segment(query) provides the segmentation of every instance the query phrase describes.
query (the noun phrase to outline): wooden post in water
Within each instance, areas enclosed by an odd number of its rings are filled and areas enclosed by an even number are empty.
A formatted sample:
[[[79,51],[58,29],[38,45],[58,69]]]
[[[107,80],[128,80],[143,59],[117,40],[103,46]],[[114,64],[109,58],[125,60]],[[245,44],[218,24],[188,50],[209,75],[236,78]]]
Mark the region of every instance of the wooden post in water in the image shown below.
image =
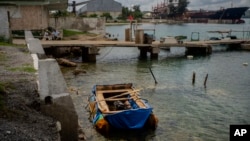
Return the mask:
[[[157,84],[157,82],[153,73],[150,67],[149,68],[149,69],[155,81],[155,84]]]
[[[192,82],[193,86],[195,83],[195,77],[196,75],[194,71],[193,73]]]
[[[204,85],[205,88],[206,86],[207,79],[208,77],[208,73],[205,78]]]

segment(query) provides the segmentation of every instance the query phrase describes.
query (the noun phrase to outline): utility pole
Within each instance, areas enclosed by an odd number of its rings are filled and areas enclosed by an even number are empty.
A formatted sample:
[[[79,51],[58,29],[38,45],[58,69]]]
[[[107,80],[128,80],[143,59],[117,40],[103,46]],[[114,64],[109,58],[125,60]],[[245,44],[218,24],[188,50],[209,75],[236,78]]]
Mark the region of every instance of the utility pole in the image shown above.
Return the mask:
[[[74,13],[75,15],[76,11],[76,2],[74,0],[72,3],[72,13]]]

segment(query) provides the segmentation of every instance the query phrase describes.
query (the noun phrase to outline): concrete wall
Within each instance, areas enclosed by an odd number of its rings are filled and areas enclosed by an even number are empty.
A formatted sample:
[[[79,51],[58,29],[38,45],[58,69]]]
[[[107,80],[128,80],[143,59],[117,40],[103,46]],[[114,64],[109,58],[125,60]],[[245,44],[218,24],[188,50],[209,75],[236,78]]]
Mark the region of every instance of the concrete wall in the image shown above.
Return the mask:
[[[9,39],[10,36],[9,31],[9,27],[8,16],[6,7],[0,6],[0,37],[2,37],[6,39]]]
[[[59,18],[50,18],[49,22],[49,26],[53,27],[57,29],[77,29],[81,31],[86,31],[95,33],[100,34],[104,34],[105,32],[105,19],[103,18],[89,18],[71,17],[61,17]]]
[[[47,26],[48,28],[48,12],[46,8],[42,6],[0,6],[0,36],[4,36],[7,40],[8,39],[10,38],[10,30],[36,30],[45,29]],[[8,13],[9,11],[10,22],[10,24],[8,20]]]
[[[78,141],[78,116],[75,109],[72,99],[67,90],[67,86],[58,64],[56,60],[54,59],[47,58],[39,40],[38,39],[34,39],[32,33],[29,31],[25,31],[25,37],[28,48],[33,58],[34,64],[34,68],[38,70],[38,89],[41,102],[41,108],[43,113],[52,117],[57,120],[61,123],[61,129],[60,133],[62,141]]]
[[[17,7],[12,7],[9,9],[11,12],[11,17],[10,15],[11,21],[10,19],[11,26],[11,30],[30,30],[43,29],[47,27],[48,27],[48,13],[47,9],[42,6],[15,6]]]

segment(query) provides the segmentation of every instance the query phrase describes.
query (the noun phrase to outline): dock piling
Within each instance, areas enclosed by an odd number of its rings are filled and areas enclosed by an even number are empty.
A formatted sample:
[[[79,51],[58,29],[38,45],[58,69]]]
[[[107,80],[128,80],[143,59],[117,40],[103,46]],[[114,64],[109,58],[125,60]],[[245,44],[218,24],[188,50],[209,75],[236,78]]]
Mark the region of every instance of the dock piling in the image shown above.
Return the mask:
[[[151,67],[149,67],[149,69],[151,73],[151,74],[153,77],[155,81],[155,84],[157,84],[156,78],[155,77],[151,69]]]
[[[208,73],[205,78],[204,85],[205,89],[206,87],[207,80],[208,78]]]
[[[195,80],[196,74],[197,73],[193,72],[192,82],[193,86],[195,84]]]

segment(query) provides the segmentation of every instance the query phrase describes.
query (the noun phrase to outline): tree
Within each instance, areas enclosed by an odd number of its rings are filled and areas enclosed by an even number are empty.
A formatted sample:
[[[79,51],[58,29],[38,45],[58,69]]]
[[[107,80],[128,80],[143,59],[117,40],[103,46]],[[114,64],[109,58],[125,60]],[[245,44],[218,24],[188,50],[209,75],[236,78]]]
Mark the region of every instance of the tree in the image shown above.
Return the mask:
[[[129,15],[131,15],[132,12],[126,7],[122,7],[122,13],[120,17],[121,19],[126,20]]]
[[[172,3],[168,5],[169,10],[168,17],[172,17],[171,18],[180,16],[185,12],[187,7],[189,3],[189,1],[185,0],[179,0],[179,2],[178,6],[174,6]]]
[[[61,17],[66,17],[70,15],[70,13],[68,11],[64,10],[63,11],[59,10],[57,11],[56,11],[53,13],[51,15],[56,18]]]
[[[103,17],[105,17],[106,22],[108,19],[113,19],[111,15],[109,14],[111,13],[104,13],[100,16]]]
[[[179,3],[177,7],[177,14],[180,16],[185,12],[187,7],[189,3],[189,1],[185,0],[179,0]]]
[[[167,16],[171,18],[175,16],[177,12],[176,13],[177,9],[172,3],[168,5],[169,12],[168,12]]]
[[[94,18],[98,17],[99,16],[95,13],[90,15],[89,16],[89,17]]]
[[[125,20],[131,15],[135,18],[133,19],[137,19],[142,18],[142,14],[143,15],[140,9],[140,6],[138,5],[136,5],[131,8],[134,10],[131,10],[127,7],[122,7],[122,13],[119,17],[118,19],[122,19]]]
[[[136,5],[134,6],[133,7],[133,11],[134,9],[133,15],[135,19],[143,18],[142,17],[143,15],[140,9],[140,5]]]

